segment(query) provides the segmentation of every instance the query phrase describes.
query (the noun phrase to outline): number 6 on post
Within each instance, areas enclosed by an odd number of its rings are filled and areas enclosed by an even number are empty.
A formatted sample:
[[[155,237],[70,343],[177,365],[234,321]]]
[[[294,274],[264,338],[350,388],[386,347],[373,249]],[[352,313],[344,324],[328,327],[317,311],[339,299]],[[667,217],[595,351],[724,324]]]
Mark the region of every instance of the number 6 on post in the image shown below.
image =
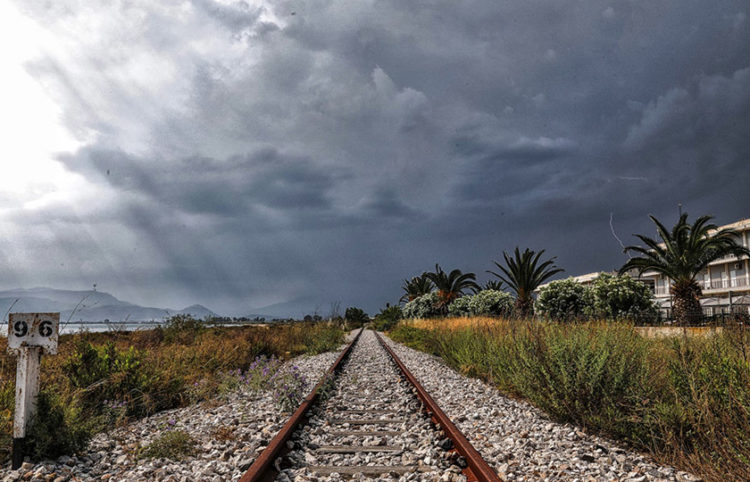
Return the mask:
[[[17,354],[18,350],[27,347],[41,347],[45,354],[53,355],[57,353],[59,321],[59,313],[11,313],[8,325],[8,350]]]

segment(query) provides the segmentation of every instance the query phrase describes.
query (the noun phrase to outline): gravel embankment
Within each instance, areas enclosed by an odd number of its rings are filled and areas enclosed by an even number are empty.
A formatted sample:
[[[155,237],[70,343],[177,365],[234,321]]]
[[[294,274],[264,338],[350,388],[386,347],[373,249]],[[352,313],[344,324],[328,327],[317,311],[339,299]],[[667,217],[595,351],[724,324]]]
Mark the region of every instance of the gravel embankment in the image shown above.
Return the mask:
[[[551,480],[590,481],[612,480],[633,482],[650,481],[696,481],[701,479],[667,466],[659,466],[644,455],[621,448],[610,440],[584,433],[572,425],[554,423],[540,411],[527,403],[506,398],[491,386],[479,380],[467,378],[448,367],[438,358],[406,347],[394,342],[386,337],[386,341],[440,406],[493,468],[506,480],[530,481]]]
[[[281,413],[271,393],[243,389],[218,399],[183,408],[165,411],[94,437],[86,453],[70,457],[66,456],[36,464],[26,463],[14,472],[7,465],[0,473],[0,479],[5,482],[27,480],[34,482],[99,481],[215,481],[237,480],[288,419],[289,413]],[[197,441],[197,454],[179,462],[165,459],[135,459],[133,453],[139,448],[147,445],[166,430],[185,430]],[[297,366],[309,381],[308,390],[316,383],[337,357],[340,351],[313,356],[303,356],[287,362]]]
[[[420,401],[412,392],[412,386],[400,377],[400,373],[371,330],[363,333],[324,403],[312,408],[308,423],[297,431],[292,439],[293,447],[287,457],[295,465],[279,474],[278,481],[341,480],[344,472],[327,475],[311,470],[310,466],[325,466],[333,470],[348,467],[378,466],[381,473],[370,476],[379,480],[412,480],[461,481],[466,480],[458,466],[451,463],[455,461],[440,445],[443,436],[436,430],[422,410]],[[349,450],[353,447],[362,448],[362,452],[348,453],[332,453],[328,451]],[[393,470],[400,466],[411,472],[401,476]],[[392,452],[378,452],[378,450],[392,450]],[[357,422],[372,422],[364,425]]]

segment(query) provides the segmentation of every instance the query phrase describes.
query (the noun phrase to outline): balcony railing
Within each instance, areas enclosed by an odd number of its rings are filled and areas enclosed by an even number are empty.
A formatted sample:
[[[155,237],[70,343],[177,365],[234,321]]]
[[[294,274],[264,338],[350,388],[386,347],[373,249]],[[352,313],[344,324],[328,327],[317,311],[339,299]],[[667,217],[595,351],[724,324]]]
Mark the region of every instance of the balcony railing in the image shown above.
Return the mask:
[[[702,284],[702,289],[724,289],[738,287],[743,287],[748,286],[747,278],[741,277],[743,278],[729,279],[712,280],[708,282],[704,281]]]
[[[699,284],[703,290],[739,288],[750,286],[750,285],[745,277],[733,279],[723,279],[707,281],[699,281]],[[669,287],[660,286],[656,286],[654,290],[654,295],[669,295],[670,291]]]

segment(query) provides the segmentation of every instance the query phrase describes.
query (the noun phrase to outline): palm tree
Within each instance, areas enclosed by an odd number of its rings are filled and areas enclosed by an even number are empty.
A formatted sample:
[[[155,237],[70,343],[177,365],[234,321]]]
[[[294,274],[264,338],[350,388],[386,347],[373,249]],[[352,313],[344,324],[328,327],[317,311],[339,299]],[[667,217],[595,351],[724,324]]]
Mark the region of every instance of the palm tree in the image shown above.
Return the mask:
[[[492,274],[507,284],[516,294],[515,310],[517,315],[523,318],[533,315],[533,299],[532,294],[535,289],[550,277],[565,270],[554,266],[554,257],[540,264],[539,260],[545,250],[538,251],[538,253],[527,248],[522,254],[516,246],[513,259],[507,253],[503,251],[506,267],[493,260],[493,262],[504,274],[500,274],[487,270]]]
[[[709,222],[713,216],[700,216],[691,226],[687,221],[688,213],[683,213],[671,232],[653,216],[648,216],[656,225],[658,234],[663,243],[642,235],[635,235],[648,247],[634,246],[626,246],[624,252],[633,251],[642,255],[631,259],[618,270],[621,274],[633,269],[638,270],[639,276],[646,270],[653,270],[671,279],[671,289],[674,299],[673,307],[675,319],[679,323],[685,323],[702,318],[700,299],[702,291],[696,280],[697,275],[713,261],[730,254],[737,256],[745,255],[750,256],[750,250],[738,244],[735,231],[730,229],[719,230],[715,224]]]
[[[402,288],[405,292],[399,300],[401,302],[407,302],[412,301],[416,298],[431,292],[434,286],[431,280],[423,273],[421,276],[414,277],[410,280],[405,279]]]
[[[503,284],[500,280],[488,280],[485,284],[478,289],[471,290],[475,293],[478,293],[482,291],[488,290],[501,291]]]
[[[438,292],[438,309],[445,314],[448,310],[448,306],[453,300],[462,296],[465,289],[478,289],[479,285],[476,282],[476,277],[474,273],[463,273],[458,269],[454,269],[447,275],[437,263],[435,267],[435,272],[428,272],[423,275],[433,282]]]

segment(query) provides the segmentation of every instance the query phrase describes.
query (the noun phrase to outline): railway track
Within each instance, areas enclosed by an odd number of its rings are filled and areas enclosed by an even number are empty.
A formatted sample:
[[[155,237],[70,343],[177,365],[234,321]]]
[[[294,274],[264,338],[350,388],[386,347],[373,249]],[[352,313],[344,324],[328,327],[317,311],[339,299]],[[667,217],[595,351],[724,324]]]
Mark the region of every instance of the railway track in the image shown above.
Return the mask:
[[[293,481],[306,480],[337,480],[341,478],[391,480],[499,481],[498,477],[374,331],[361,331],[336,361],[322,381],[314,389],[240,480],[244,482],[267,480]]]

